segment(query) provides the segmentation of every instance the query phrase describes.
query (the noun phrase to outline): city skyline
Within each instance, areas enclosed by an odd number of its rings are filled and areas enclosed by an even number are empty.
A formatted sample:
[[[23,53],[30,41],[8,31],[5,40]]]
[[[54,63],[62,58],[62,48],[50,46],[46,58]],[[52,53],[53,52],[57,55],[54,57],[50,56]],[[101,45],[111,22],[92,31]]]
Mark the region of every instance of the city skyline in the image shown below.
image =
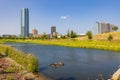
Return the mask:
[[[96,22],[94,28],[94,32],[92,33],[96,34],[100,34],[109,32],[113,32],[115,30],[111,29],[117,25],[115,25],[110,23],[106,23]]]
[[[96,21],[114,24],[118,26],[119,28],[120,24],[120,13],[119,8],[120,10],[120,4],[119,6],[120,1],[118,0],[114,1],[114,0],[76,0],[39,0],[33,1],[35,0],[27,1],[22,0],[18,1],[12,0],[11,1],[5,0],[1,0],[0,3],[1,14],[0,15],[0,35],[5,34],[20,34],[20,12],[21,8],[29,8],[30,12],[30,29],[29,31],[31,32],[33,28],[36,28],[40,34],[44,33],[44,32],[48,33],[52,33],[50,31],[51,26],[53,26],[53,25],[57,27],[57,32],[60,33],[64,34],[68,32],[66,31],[69,29],[71,29],[78,33],[78,34],[87,32],[88,30],[92,30]]]

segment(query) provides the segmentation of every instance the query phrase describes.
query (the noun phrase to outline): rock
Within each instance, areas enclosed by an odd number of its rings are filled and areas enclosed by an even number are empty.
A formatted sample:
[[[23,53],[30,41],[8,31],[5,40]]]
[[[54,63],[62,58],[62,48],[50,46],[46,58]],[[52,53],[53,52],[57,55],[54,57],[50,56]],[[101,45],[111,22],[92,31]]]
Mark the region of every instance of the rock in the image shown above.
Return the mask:
[[[64,63],[63,62],[59,62],[58,65],[60,66],[64,66]]]
[[[31,73],[28,73],[24,75],[23,80],[35,80],[35,76]]]
[[[64,63],[63,62],[59,62],[57,63],[53,63],[49,65],[53,68],[58,68],[64,66]]]
[[[50,64],[51,67],[56,68],[58,67],[57,64]]]

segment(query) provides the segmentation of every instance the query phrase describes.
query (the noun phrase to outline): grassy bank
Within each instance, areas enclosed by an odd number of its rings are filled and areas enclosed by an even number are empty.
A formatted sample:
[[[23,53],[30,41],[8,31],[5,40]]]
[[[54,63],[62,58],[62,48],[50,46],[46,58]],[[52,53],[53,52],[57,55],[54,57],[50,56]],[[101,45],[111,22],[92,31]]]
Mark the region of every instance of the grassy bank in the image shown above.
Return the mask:
[[[120,43],[119,42],[105,41],[96,41],[82,40],[69,39],[65,39],[53,40],[35,40],[27,39],[25,40],[5,40],[1,41],[1,43],[10,42],[16,42],[29,43],[33,43],[47,45],[52,45],[63,46],[70,47],[85,48],[91,48],[96,49],[109,50],[116,51],[120,51]]]
[[[16,62],[24,67],[27,71],[32,72],[38,72],[38,61],[35,56],[28,53],[29,54],[26,54],[17,50],[16,50],[13,48],[9,46],[6,46],[1,44],[0,47],[0,54],[3,54],[11,58],[16,61]],[[3,42],[2,41],[2,43],[3,43]]]

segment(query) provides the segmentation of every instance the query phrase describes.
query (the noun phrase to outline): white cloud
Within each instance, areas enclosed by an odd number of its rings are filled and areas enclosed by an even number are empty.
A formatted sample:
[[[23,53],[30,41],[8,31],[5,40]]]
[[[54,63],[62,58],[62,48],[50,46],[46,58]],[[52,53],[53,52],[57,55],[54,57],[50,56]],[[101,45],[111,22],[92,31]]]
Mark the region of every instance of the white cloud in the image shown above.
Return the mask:
[[[59,18],[63,19],[67,19],[69,17],[67,16],[62,16]]]

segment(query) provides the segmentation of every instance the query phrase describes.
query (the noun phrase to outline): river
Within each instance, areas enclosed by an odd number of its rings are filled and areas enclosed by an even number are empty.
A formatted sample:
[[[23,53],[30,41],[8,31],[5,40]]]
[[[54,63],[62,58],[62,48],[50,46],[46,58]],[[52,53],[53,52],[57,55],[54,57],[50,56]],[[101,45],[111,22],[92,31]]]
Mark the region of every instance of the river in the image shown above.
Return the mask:
[[[54,79],[55,80],[97,80],[95,79],[101,80],[101,73],[105,80],[106,80],[111,77],[109,75],[113,74],[113,71],[117,70],[117,66],[120,65],[120,54],[119,52],[107,51],[103,50],[89,49],[76,48],[64,47],[57,46],[41,45],[35,44],[17,43],[7,43],[7,45],[10,45],[21,51],[25,51],[24,52],[33,54],[38,58],[39,62],[39,72],[45,75]],[[55,62],[60,62],[60,61],[64,62],[65,65],[62,67],[54,69],[48,65]]]

